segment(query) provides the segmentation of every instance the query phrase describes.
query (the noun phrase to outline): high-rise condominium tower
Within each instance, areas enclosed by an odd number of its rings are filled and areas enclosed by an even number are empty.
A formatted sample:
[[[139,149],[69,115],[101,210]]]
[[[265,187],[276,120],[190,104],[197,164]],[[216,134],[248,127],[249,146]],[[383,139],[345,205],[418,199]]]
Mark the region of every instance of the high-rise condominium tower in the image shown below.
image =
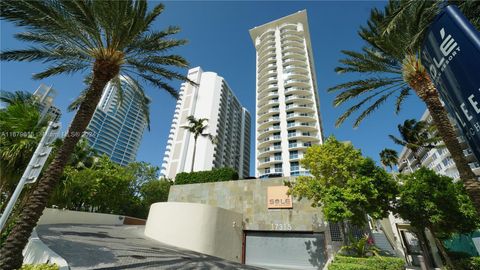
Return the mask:
[[[144,101],[149,103],[148,98],[138,89],[129,86],[124,82],[131,79],[122,75],[122,100],[120,100],[119,90],[113,84],[109,83],[106,87],[98,104],[92,119],[87,128],[86,138],[91,146],[100,154],[105,154],[111,158],[111,160],[121,165],[126,165],[131,162],[135,161],[137,152],[145,129],[147,125],[147,116],[148,110],[144,110],[142,104]]]
[[[249,30],[256,49],[256,177],[262,178],[308,174],[308,172],[299,166],[299,162],[309,145],[322,143],[322,125],[319,110],[319,101],[317,91],[316,78],[307,20],[307,14],[304,10]]]
[[[238,101],[224,79],[213,72],[203,72],[199,66],[188,71],[188,78],[199,85],[197,87],[188,83],[183,83],[180,91],[180,95],[173,118],[161,172],[163,176],[173,179],[177,173],[191,171],[194,142],[193,135],[181,126],[188,126],[187,116],[193,115],[196,119],[203,118],[208,119],[205,134],[212,134],[215,138],[214,143],[206,137],[199,136],[196,147],[194,166],[194,171],[209,170],[213,168],[228,167],[236,169],[240,178],[249,176],[250,142],[250,114]]]
[[[57,107],[53,105],[54,100],[57,94],[55,90],[51,86],[47,86],[42,83],[36,90],[33,94],[35,100],[35,104],[37,105],[40,112],[41,118],[49,117],[49,120],[56,122],[60,120],[61,115],[61,111]]]

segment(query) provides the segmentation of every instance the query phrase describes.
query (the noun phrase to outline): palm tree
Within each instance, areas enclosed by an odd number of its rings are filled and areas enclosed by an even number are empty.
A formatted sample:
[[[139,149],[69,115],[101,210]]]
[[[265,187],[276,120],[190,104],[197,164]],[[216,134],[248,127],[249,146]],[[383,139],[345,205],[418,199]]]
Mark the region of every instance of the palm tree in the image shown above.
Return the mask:
[[[20,178],[36,148],[39,141],[42,136],[43,131],[46,126],[46,121],[42,121],[38,109],[31,103],[26,103],[21,100],[15,100],[11,99],[8,106],[0,110],[0,143],[0,202],[7,202],[13,191],[17,182]],[[5,205],[1,205],[0,208],[1,211]]]
[[[385,169],[388,167],[392,170],[394,165],[395,166],[398,162],[398,152],[392,149],[385,148],[379,153],[381,162]]]
[[[435,134],[435,128],[424,121],[417,121],[414,119],[406,119],[403,124],[399,124],[397,127],[400,134],[401,138],[397,138],[397,137],[393,135],[388,135],[393,141],[395,143],[406,147],[412,151],[415,156],[417,152],[421,148],[432,149],[438,146],[436,145],[441,139],[435,135],[432,136],[431,134]]]
[[[0,102],[2,102],[6,105],[12,105],[16,103],[27,103],[31,104],[34,102],[34,98],[32,94],[30,92],[22,91],[9,92],[9,91],[0,90]]]
[[[32,76],[35,80],[61,74],[69,74],[86,71],[91,75],[91,81],[82,103],[79,107],[62,145],[38,182],[38,188],[33,192],[24,208],[17,224],[0,250],[2,257],[0,263],[1,269],[13,269],[20,268],[22,261],[22,251],[46,204],[49,196],[60,178],[74,148],[90,121],[106,85],[110,82],[121,87],[120,75],[125,74],[130,75],[132,87],[141,87],[139,80],[165,90],[176,98],[178,93],[167,81],[176,79],[189,82],[185,76],[171,70],[172,67],[187,68],[189,63],[182,57],[168,52],[173,48],[185,44],[186,40],[176,40],[170,36],[179,32],[179,27],[170,27],[162,31],[152,30],[152,22],[164,11],[164,5],[158,4],[149,10],[146,0],[102,1],[98,0],[68,1],[47,0],[39,1],[18,0],[0,2],[0,18],[25,28],[25,32],[16,34],[15,38],[34,44],[27,49],[17,49],[0,52],[0,59],[6,61],[40,61],[52,64],[45,70]]]
[[[412,89],[425,102],[440,136],[451,154],[465,187],[477,210],[480,215],[480,184],[465,159],[454,129],[440,100],[439,95],[427,72],[418,57],[421,42],[425,33],[436,14],[440,12],[443,1],[420,1],[405,0],[401,1],[390,1],[383,12],[376,9],[372,10],[370,18],[366,27],[361,27],[359,34],[367,43],[360,52],[350,51],[342,51],[347,57],[339,61],[344,65],[336,68],[337,73],[357,72],[368,76],[368,77],[334,86],[329,91],[341,91],[334,100],[334,106],[338,106],[355,98],[363,98],[349,109],[337,119],[337,126],[341,124],[355,112],[367,105],[354,122],[354,126],[358,126],[362,120],[374,111],[390,97],[396,97],[395,111],[398,112]],[[457,1],[461,9],[479,26],[480,9],[478,9],[479,1]]]
[[[192,159],[191,172],[193,172],[196,152],[196,148],[198,137],[200,136],[208,138],[213,144],[214,142],[214,137],[210,134],[205,134],[204,132],[207,126],[207,124],[202,123],[209,120],[205,118],[201,118],[197,119],[192,115],[191,115],[187,117],[187,119],[189,121],[189,125],[180,127],[187,130],[194,135],[194,145]]]

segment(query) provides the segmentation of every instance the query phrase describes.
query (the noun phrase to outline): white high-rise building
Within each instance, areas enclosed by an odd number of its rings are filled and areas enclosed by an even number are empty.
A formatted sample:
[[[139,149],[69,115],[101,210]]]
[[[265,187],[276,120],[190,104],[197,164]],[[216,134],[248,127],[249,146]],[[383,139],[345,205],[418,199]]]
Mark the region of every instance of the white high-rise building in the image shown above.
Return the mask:
[[[56,122],[60,120],[61,115],[61,111],[57,107],[53,105],[55,98],[57,94],[55,90],[51,86],[47,86],[42,84],[34,91],[33,96],[40,112],[41,118],[49,117],[49,120]]]
[[[189,125],[187,117],[193,115],[196,119],[203,118],[208,119],[205,134],[210,134],[215,137],[215,144],[209,138],[200,136],[197,141],[194,165],[194,171],[210,170],[214,168],[229,167],[237,170],[240,178],[249,177],[250,149],[250,113],[242,107],[225,80],[213,72],[204,72],[199,66],[188,71],[188,78],[199,85],[197,86],[184,82],[181,87],[180,95],[173,118],[161,171],[161,175],[174,180],[177,173],[191,171],[194,142],[193,134],[181,127]]]
[[[421,148],[415,153],[406,147],[403,148],[399,156],[398,163],[398,169],[400,173],[407,173],[415,171],[423,166],[433,170],[439,174],[448,176],[456,180],[460,179],[459,173],[450,153],[445,146],[431,149]],[[465,157],[473,171],[478,176],[480,176],[480,166],[468,145],[465,139],[460,133],[458,128],[456,128],[459,142],[463,150]],[[420,120],[432,123],[432,118],[428,110],[426,110]],[[457,125],[452,118],[451,121],[455,127]],[[443,141],[439,141],[438,145],[444,145]]]
[[[319,102],[314,64],[306,11],[304,10],[254,28],[249,31],[256,49],[256,161],[256,178],[263,178],[285,176],[295,176],[309,173],[299,165],[299,161],[303,156],[307,148],[313,144],[321,144],[323,139],[322,126],[319,109]]]

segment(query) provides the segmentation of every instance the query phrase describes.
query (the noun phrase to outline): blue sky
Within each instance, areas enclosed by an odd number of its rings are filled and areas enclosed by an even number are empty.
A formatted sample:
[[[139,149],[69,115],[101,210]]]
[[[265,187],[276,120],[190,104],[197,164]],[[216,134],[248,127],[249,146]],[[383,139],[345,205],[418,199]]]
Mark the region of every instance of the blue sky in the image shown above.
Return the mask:
[[[385,147],[401,150],[389,140],[388,134],[397,134],[396,125],[409,118],[419,118],[426,108],[415,95],[410,96],[400,114],[396,115],[393,108],[393,100],[384,104],[378,111],[369,117],[356,129],[352,129],[352,121],[348,121],[338,128],[334,127],[335,120],[347,107],[333,108],[332,104],[335,94],[327,93],[325,89],[348,80],[361,78],[359,74],[339,75],[333,71],[342,57],[340,50],[359,50],[364,43],[356,34],[360,25],[364,25],[373,7],[382,7],[386,2],[350,1],[286,1],[240,2],[226,1],[166,1],[165,10],[154,24],[155,28],[162,29],[170,25],[180,26],[182,30],[176,37],[189,39],[189,44],[173,51],[187,58],[192,67],[201,66],[203,70],[216,72],[226,80],[241,102],[251,113],[253,118],[255,111],[255,51],[248,30],[254,27],[304,9],[307,10],[320,98],[320,110],[326,137],[332,134],[341,140],[349,140],[366,155],[378,160],[378,153]],[[0,89],[9,91],[18,90],[34,91],[41,82],[52,86],[59,92],[55,104],[63,111],[62,124],[65,129],[74,115],[66,112],[66,108],[83,87],[82,82],[82,75],[52,77],[41,81],[31,80],[31,74],[40,71],[47,66],[41,63],[2,62],[0,68]],[[147,93],[152,99],[150,132],[146,131],[136,159],[161,166],[175,104],[175,100],[161,90],[146,86]],[[1,50],[23,48],[29,45],[15,40],[12,35],[20,30],[9,23],[1,21]],[[252,121],[251,174],[254,175],[254,121]],[[172,85],[178,89],[181,82],[173,82]]]

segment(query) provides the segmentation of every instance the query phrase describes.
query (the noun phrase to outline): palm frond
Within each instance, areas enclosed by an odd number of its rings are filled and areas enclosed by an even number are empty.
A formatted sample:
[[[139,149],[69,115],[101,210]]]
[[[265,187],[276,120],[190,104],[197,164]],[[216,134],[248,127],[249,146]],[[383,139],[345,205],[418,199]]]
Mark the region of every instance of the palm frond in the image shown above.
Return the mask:
[[[364,119],[366,117],[372,113],[373,111],[377,110],[379,106],[387,100],[395,91],[395,90],[389,92],[388,93],[383,95],[378,99],[370,106],[360,114],[360,116],[356,119],[354,123],[354,127],[358,127],[360,124]]]
[[[402,88],[399,95],[396,100],[395,105],[395,113],[397,114],[400,112],[401,108],[401,107],[408,96],[410,96],[410,94],[411,88],[407,87],[403,87],[405,88]]]

